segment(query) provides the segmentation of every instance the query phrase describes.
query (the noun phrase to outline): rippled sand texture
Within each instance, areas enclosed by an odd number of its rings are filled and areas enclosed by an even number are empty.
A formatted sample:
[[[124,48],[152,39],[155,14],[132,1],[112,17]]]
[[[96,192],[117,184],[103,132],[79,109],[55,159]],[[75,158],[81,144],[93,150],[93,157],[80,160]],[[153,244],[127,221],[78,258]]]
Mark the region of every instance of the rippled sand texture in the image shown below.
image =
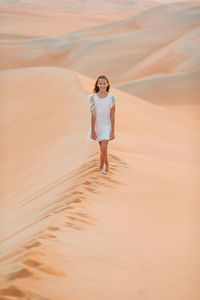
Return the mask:
[[[182,2],[159,6],[159,2],[142,2],[140,7],[131,2],[122,11],[119,2],[111,1],[105,14],[101,11],[82,11],[77,1],[51,3],[47,9],[45,2],[34,2],[34,10],[30,2],[25,3],[18,1],[7,7],[5,1],[1,1],[1,42],[0,75],[1,127],[1,166],[0,171],[1,193],[0,219],[2,225],[0,231],[0,300],[147,300],[198,300],[200,296],[199,284],[200,246],[199,237],[200,220],[199,203],[200,153],[199,83],[199,55],[196,49],[199,37],[199,2]],[[85,140],[89,128],[90,116],[87,96],[91,92],[96,76],[102,73],[107,74],[111,81],[111,92],[116,95],[115,139],[109,142],[108,151],[110,171],[107,175],[98,172],[100,155],[98,143],[91,143]]]

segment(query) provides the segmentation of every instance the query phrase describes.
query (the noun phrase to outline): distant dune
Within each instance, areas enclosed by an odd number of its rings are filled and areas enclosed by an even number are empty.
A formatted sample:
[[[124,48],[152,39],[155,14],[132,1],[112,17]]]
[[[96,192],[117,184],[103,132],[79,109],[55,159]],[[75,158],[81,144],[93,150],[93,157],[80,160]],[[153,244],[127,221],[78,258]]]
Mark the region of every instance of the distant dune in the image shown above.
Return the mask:
[[[200,67],[199,62],[199,52],[196,46],[198,44],[200,8],[199,2],[191,2],[186,7],[182,3],[170,4],[149,9],[134,16],[116,22],[74,32],[58,37],[25,37],[15,35],[15,39],[4,34],[2,37],[4,43],[1,49],[1,69],[15,68],[39,65],[55,65],[70,68],[92,77],[96,77],[96,64],[98,64],[98,72],[110,74],[113,83],[123,83],[131,80],[149,76],[153,74],[166,74],[173,73],[177,71],[195,71]]]
[[[83,0],[85,1],[77,0],[69,0],[65,1],[61,0],[53,1],[46,1],[34,0],[36,1],[28,0],[25,1],[21,0],[17,0],[10,2],[4,0],[0,0],[0,5],[7,6],[5,7],[23,8],[40,11],[44,11],[49,12],[49,11],[56,12],[78,12],[82,14],[84,12],[92,12],[96,13],[101,12],[105,13],[108,12],[119,12],[123,13],[124,12],[132,11],[138,12],[144,9],[162,4],[163,4],[163,0],[141,0],[143,1],[136,0],[132,0],[124,2],[123,1],[111,0],[109,2],[105,0],[100,1],[96,0]]]
[[[23,8],[20,13],[16,10],[15,14],[16,20],[4,10],[4,32],[2,36],[2,40],[0,65],[1,69],[9,69],[36,66],[53,66],[72,69],[93,78],[97,77],[100,72],[109,75],[112,84],[116,87],[136,95],[146,100],[156,102],[159,96],[159,104],[168,105],[168,103],[181,104],[180,97],[184,94],[183,103],[188,106],[187,117],[200,119],[197,99],[199,89],[195,78],[193,86],[187,79],[200,70],[200,55],[198,50],[200,26],[200,2],[190,1],[192,2],[180,2],[154,7],[127,18],[101,25],[98,24],[106,21],[106,18],[118,18],[118,14],[104,17],[100,12],[95,19],[87,14],[77,15],[77,22],[73,23],[75,27],[67,26],[75,16],[74,12],[61,15],[47,11],[35,12],[22,18]],[[169,85],[170,79],[179,78],[185,78],[185,88],[180,85],[174,86],[176,92],[172,98],[171,89],[166,94],[166,89]],[[56,36],[60,30],[62,21],[66,24],[63,28],[64,35]],[[158,94],[153,81],[157,83],[162,82]],[[185,109],[177,107],[176,111],[185,114]],[[89,25],[91,27],[75,31],[75,29]],[[18,24],[15,30],[11,26],[12,22]],[[30,26],[23,26],[28,18]],[[196,107],[188,107],[195,102]],[[46,32],[46,37],[39,35]],[[165,97],[160,96],[165,92]],[[18,35],[20,31],[25,33]],[[186,98],[189,93],[190,99]],[[46,26],[43,19],[47,21]],[[54,28],[52,30],[50,22]],[[171,109],[176,109],[174,105]],[[69,29],[73,32],[68,33]],[[38,24],[32,27],[34,23]]]
[[[11,40],[11,41],[23,39],[41,37],[49,37],[62,35],[71,32],[85,28],[89,28],[95,26],[108,23],[121,19],[123,19],[133,14],[132,12],[111,12],[107,13],[99,12],[98,11],[94,13],[88,11],[79,13],[74,11],[62,11],[60,12],[36,9],[24,8],[9,7],[5,6],[0,6],[0,17],[1,15],[0,23],[1,27],[0,31],[1,35],[1,41]]]
[[[133,95],[140,97],[157,105],[161,105],[178,112],[183,114],[188,117],[200,122],[200,98],[199,100],[200,90],[199,80],[200,76],[200,70],[195,72],[179,73],[172,74],[168,75],[163,75],[151,76],[144,78],[135,80],[117,85],[115,87],[125,91]]]

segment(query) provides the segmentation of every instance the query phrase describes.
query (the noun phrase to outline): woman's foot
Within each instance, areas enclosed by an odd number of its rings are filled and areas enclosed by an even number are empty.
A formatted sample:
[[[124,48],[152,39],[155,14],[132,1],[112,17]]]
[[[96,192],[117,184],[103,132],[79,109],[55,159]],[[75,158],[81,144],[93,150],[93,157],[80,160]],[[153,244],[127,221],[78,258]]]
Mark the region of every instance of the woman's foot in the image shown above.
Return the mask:
[[[105,172],[107,171],[105,171],[101,168],[99,168],[99,172],[103,174],[107,173]]]
[[[110,163],[106,164],[106,167],[105,172],[108,173],[109,171],[109,164]]]

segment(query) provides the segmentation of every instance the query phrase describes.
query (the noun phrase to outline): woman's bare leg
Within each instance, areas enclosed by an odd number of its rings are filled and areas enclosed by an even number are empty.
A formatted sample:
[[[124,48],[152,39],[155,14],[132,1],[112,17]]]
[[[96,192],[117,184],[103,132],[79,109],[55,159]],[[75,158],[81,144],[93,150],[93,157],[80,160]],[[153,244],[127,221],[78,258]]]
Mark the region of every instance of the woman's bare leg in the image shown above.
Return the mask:
[[[109,164],[108,159],[107,148],[106,146],[106,151],[105,158],[104,162],[106,167],[106,172],[110,171],[109,170]],[[106,141],[108,142],[110,141]],[[107,144],[108,147],[108,143]]]
[[[104,169],[103,168],[105,162],[106,166],[108,165],[107,149],[108,144],[109,140],[102,140],[100,144],[101,153],[100,158],[100,169]]]
[[[102,141],[103,140],[99,141],[100,151],[100,165],[99,170],[102,170],[103,168],[103,164],[102,159],[103,155],[102,157],[101,147]]]
[[[105,157],[104,161],[105,165],[108,165],[108,159],[107,148],[106,146]]]

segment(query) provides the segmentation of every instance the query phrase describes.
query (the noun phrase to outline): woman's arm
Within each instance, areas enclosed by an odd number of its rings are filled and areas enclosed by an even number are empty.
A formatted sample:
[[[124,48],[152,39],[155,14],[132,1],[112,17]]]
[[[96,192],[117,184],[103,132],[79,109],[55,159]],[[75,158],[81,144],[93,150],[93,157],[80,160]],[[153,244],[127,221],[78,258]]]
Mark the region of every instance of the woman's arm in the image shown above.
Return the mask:
[[[111,96],[111,106],[110,113],[111,125],[110,140],[114,139],[115,137],[115,109],[116,97],[113,93]]]
[[[110,113],[111,125],[111,132],[113,132],[114,134],[115,130],[115,106],[116,105],[112,106]]]
[[[95,118],[93,114],[91,112],[91,131],[92,133],[95,132]]]
[[[95,129],[95,118],[93,114],[91,114],[91,138],[95,140],[96,140],[97,137]]]
[[[94,97],[93,95],[89,95],[88,97],[90,101],[90,105],[91,117],[91,138],[95,140],[96,140],[97,136],[95,130],[96,113],[95,108],[95,104]]]

